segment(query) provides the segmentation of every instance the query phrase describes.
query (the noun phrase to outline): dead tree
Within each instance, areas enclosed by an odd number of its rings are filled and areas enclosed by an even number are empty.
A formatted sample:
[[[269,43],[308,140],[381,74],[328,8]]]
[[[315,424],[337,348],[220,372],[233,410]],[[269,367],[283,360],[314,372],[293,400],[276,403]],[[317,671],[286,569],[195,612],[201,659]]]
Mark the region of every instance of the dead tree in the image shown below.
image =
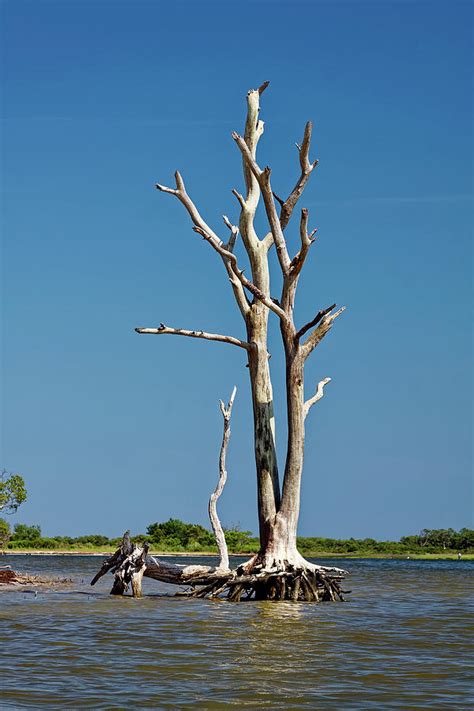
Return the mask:
[[[136,328],[138,334],[177,335],[227,343],[246,351],[251,386],[254,424],[254,443],[257,483],[260,549],[248,563],[235,572],[191,566],[170,571],[170,566],[147,558],[144,565],[143,551],[129,552],[126,557],[135,555],[144,566],[144,574],[157,579],[203,587],[211,595],[225,590],[232,601],[242,596],[273,599],[334,599],[341,596],[338,582],[345,571],[312,565],[297,551],[297,529],[300,505],[300,491],[303,463],[306,418],[311,407],[322,397],[327,378],[318,383],[315,394],[305,399],[304,376],[305,362],[333,326],[335,319],[345,310],[333,304],[318,311],[311,321],[300,326],[294,322],[295,296],[301,272],[315,238],[316,230],[308,231],[308,209],[301,208],[299,222],[299,249],[291,256],[285,234],[297,204],[318,161],[309,159],[312,123],[306,123],[302,144],[297,144],[300,172],[293,189],[286,199],[279,198],[272,189],[270,167],[261,168],[256,160],[257,146],[264,130],[264,123],[259,117],[261,96],[268,85],[266,81],[256,90],[247,93],[247,113],[244,135],[233,132],[232,136],[242,156],[245,192],[232,191],[239,205],[240,213],[238,228],[224,215],[224,222],[230,233],[227,241],[222,240],[203,218],[188,192],[181,174],[176,172],[174,189],[157,183],[156,188],[177,198],[190,216],[193,228],[221,258],[246,329],[246,338],[169,327],[161,323],[158,328]],[[275,443],[275,427],[267,336],[270,311],[279,321],[286,363],[286,390],[288,437],[282,486],[280,482]],[[280,298],[273,298],[270,287],[269,251],[274,245],[282,277]],[[250,277],[246,276],[233,251],[239,232],[250,264]],[[258,236],[254,223],[257,208],[262,198],[269,229],[266,234]]]
[[[225,571],[229,571],[229,559],[227,545],[224,532],[217,513],[217,500],[221,495],[227,479],[226,461],[227,449],[230,437],[230,422],[234,400],[236,393],[236,386],[234,386],[227,408],[222,400],[219,402],[224,421],[223,430],[223,435],[219,458],[219,479],[215,490],[211,495],[208,508],[209,515],[219,552],[220,558],[219,568]]]

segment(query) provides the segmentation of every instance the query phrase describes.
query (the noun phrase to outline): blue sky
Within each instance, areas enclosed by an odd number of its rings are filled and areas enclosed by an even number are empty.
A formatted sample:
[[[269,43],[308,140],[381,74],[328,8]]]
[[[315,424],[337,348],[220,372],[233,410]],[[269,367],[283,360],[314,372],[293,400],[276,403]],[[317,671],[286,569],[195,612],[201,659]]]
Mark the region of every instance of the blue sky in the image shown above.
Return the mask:
[[[2,171],[3,272],[2,465],[25,475],[30,498],[13,520],[41,524],[44,534],[141,531],[151,522],[172,517],[206,524],[207,499],[215,483],[222,422],[216,401],[238,386],[229,456],[229,481],[220,503],[222,521],[256,531],[256,500],[248,377],[243,351],[222,344],[134,334],[134,326],[173,325],[243,335],[243,328],[219,259],[191,230],[189,220],[176,200],[153,189],[154,182],[170,183],[177,167],[209,222],[219,229],[222,212],[236,220],[238,210],[230,189],[242,187],[240,159],[229,133],[243,128],[246,91],[268,79],[272,83],[261,99],[265,130],[258,161],[272,166],[274,187],[284,195],[292,186],[298,171],[295,147],[307,119],[314,120],[313,153],[321,161],[303,200],[320,235],[302,278],[296,314],[302,323],[331,302],[349,306],[307,366],[307,391],[326,375],[333,380],[308,419],[300,533],[308,535],[390,538],[428,528],[472,526],[472,352],[471,348],[472,107],[472,5],[467,2],[190,2],[3,0],[3,148]],[[271,342],[279,448],[284,454],[284,378],[277,325],[272,320]],[[279,272],[273,263],[275,294]],[[288,237],[295,249],[297,230]]]

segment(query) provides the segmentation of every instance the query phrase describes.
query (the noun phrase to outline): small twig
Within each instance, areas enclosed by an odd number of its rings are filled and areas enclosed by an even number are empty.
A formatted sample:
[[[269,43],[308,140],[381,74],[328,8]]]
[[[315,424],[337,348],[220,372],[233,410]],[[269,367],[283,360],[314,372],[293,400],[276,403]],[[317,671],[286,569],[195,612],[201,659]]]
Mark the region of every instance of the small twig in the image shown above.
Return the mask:
[[[311,407],[323,397],[324,393],[324,386],[331,381],[331,378],[327,377],[319,382],[316,390],[315,394],[304,403],[304,418],[306,418]]]
[[[225,246],[225,247],[229,252],[233,252],[236,240],[239,232],[239,228],[231,223],[227,216],[223,214],[223,220],[225,225],[227,226],[231,233],[229,240]]]

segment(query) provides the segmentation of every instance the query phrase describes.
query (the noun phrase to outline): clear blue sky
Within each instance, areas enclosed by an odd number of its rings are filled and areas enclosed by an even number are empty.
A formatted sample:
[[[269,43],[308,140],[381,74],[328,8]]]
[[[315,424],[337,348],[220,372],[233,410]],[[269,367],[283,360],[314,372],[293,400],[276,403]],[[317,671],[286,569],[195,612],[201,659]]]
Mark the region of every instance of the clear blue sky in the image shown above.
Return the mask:
[[[261,100],[266,129],[259,162],[272,164],[274,189],[284,194],[291,188],[298,170],[295,146],[309,117],[315,122],[313,153],[321,162],[303,200],[320,235],[302,278],[297,313],[302,323],[332,301],[349,306],[307,367],[308,392],[325,375],[334,379],[309,417],[300,532],[307,535],[396,537],[425,527],[472,526],[471,301],[472,149],[472,4],[468,2],[190,2],[3,0],[3,126],[2,195],[3,241],[3,466],[25,475],[30,500],[12,520],[41,524],[44,534],[143,531],[148,523],[173,517],[206,524],[208,496],[216,480],[222,420],[216,401],[238,386],[229,459],[229,480],[220,505],[223,522],[256,531],[256,501],[248,376],[243,352],[230,346],[170,337],[137,336],[132,328],[160,323],[244,335],[220,259],[191,231],[189,220],[176,200],[153,189],[155,181],[170,183],[177,166],[207,219],[218,229],[222,212],[236,219],[238,208],[229,190],[242,187],[239,156],[229,133],[243,126],[246,91],[268,79],[272,84]],[[271,335],[279,447],[285,445],[283,372],[275,323]],[[288,238],[296,247],[297,231]]]

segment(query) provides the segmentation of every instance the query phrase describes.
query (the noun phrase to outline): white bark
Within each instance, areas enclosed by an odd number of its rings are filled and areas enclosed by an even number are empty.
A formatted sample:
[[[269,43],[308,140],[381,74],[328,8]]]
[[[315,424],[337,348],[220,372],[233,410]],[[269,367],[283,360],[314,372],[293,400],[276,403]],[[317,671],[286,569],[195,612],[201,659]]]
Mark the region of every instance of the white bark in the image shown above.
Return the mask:
[[[324,386],[332,380],[328,377],[318,383],[317,388],[315,394],[304,403],[304,417],[306,418],[308,414],[311,407],[323,397],[324,393]]]
[[[270,228],[276,248],[278,257],[283,273],[287,272],[290,264],[290,260],[280,221],[277,213],[270,182],[271,169],[267,166],[263,171],[258,165],[254,156],[248,146],[246,140],[234,131],[232,136],[241,152],[248,171],[252,174],[258,183],[263,197],[266,213]]]
[[[329,313],[323,317],[317,327],[308,337],[302,345],[302,350],[305,360],[332,327],[333,323],[338,316],[345,311],[346,307],[344,306],[339,309],[333,314]]]
[[[218,334],[210,333],[199,330],[189,330],[172,328],[168,327],[161,323],[159,328],[135,328],[135,331],[140,334],[167,335],[176,335],[213,341],[228,343],[242,348],[246,350],[250,350],[250,344],[235,337]]]

